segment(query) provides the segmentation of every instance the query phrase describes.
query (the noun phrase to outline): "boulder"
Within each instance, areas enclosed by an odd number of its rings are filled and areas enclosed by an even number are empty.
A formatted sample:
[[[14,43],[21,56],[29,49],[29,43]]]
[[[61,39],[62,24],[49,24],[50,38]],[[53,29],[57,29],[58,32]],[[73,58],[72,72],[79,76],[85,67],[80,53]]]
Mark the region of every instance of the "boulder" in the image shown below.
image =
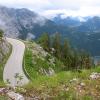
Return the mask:
[[[12,91],[7,93],[8,97],[12,99],[13,100],[25,100],[23,96],[19,94]]]

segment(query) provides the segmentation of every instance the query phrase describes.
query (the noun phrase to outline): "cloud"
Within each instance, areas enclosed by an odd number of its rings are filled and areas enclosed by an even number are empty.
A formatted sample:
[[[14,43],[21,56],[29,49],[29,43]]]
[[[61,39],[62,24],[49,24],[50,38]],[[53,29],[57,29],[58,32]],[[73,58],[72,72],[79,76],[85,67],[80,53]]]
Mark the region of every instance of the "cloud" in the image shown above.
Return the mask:
[[[100,15],[100,0],[0,0],[0,4],[3,5],[10,7],[21,8],[27,8],[35,11],[39,13],[48,18],[51,18],[55,16],[60,13],[62,13],[66,16],[89,16]]]
[[[50,6],[50,4],[49,0],[2,0],[4,1],[0,0],[0,4],[3,5],[7,6],[8,7],[21,8],[26,8],[34,10],[38,10],[37,11],[41,9],[45,9]]]
[[[57,10],[47,10],[41,13],[40,14],[47,17],[47,18],[51,19],[55,17],[59,14],[62,14],[64,16],[62,17],[73,16],[73,17],[80,16],[84,17],[87,16],[100,16],[100,7],[89,7],[83,6],[85,7],[82,7],[78,10],[77,11],[73,10],[62,9],[60,10],[61,9]]]

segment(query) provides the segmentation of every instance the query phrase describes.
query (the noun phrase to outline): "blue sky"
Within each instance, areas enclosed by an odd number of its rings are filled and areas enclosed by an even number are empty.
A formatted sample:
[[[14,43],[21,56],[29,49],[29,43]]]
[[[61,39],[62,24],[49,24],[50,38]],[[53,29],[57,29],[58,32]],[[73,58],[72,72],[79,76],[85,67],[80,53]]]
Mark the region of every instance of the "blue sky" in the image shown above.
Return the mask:
[[[100,0],[0,0],[0,4],[5,6],[17,8],[27,8],[39,13],[44,16],[48,18],[51,18],[55,16],[60,13],[64,14],[63,15],[63,17],[70,16],[93,16],[98,15],[99,17],[100,13]]]

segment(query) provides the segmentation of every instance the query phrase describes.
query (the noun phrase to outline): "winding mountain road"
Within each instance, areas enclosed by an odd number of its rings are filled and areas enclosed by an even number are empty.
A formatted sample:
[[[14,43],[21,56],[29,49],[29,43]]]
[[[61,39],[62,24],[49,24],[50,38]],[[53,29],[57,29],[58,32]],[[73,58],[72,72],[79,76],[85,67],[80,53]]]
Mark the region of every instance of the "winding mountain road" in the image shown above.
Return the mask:
[[[9,58],[5,66],[3,74],[3,78],[4,82],[6,82],[9,84],[7,85],[14,86],[21,86],[27,84],[29,81],[27,77],[25,75],[23,71],[23,67],[22,66],[23,62],[23,58],[25,49],[25,47],[24,43],[18,40],[9,38],[6,38],[8,42],[12,45],[12,53]]]

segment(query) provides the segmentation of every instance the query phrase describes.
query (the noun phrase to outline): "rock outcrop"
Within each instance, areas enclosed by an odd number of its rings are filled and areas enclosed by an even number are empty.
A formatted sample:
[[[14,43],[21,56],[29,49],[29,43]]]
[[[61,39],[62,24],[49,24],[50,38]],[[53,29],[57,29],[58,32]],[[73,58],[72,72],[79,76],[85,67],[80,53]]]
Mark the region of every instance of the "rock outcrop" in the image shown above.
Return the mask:
[[[0,63],[2,64],[3,61],[10,51],[11,46],[10,45],[5,39],[4,39],[0,41]]]

